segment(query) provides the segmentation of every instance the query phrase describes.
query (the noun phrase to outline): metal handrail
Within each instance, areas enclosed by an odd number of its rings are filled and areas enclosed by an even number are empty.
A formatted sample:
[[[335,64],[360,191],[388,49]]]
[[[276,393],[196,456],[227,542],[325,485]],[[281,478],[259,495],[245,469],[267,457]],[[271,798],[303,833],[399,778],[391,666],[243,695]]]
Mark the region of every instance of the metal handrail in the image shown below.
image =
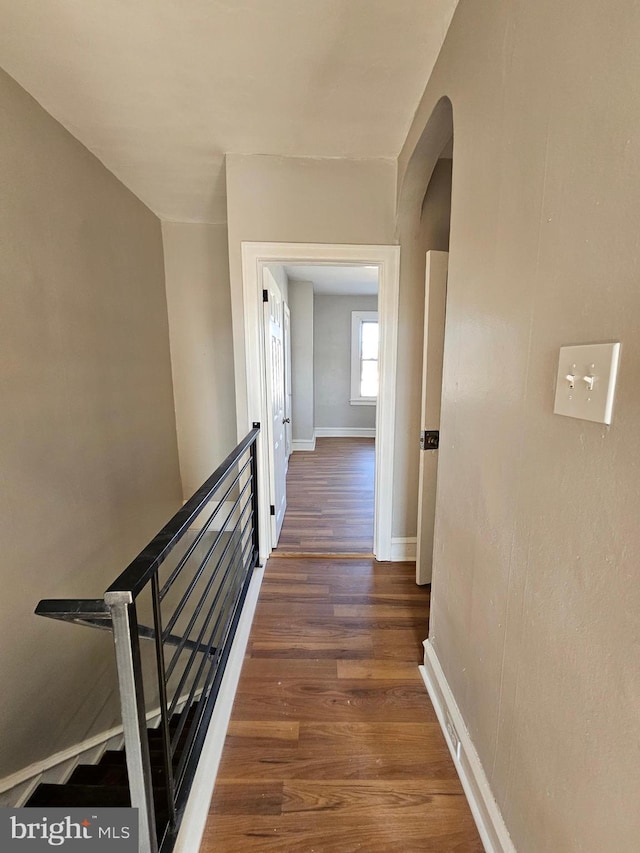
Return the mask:
[[[259,560],[256,440],[261,426],[257,424],[186,503],[108,588],[103,599],[43,600],[37,605],[36,614],[112,631],[114,638],[131,803],[139,811],[140,853],[168,853],[173,847],[193,778],[252,573]],[[163,784],[154,794],[145,703],[145,680],[140,651],[140,640],[154,641],[156,685],[160,701],[159,733],[163,760]],[[163,564],[196,519],[205,516],[202,527],[162,584],[159,574]],[[145,589],[151,593],[153,625],[144,625],[137,618],[137,600]],[[162,796],[168,817],[165,827],[157,828],[158,796]],[[185,581],[171,612],[169,594],[178,582]],[[204,556],[194,569],[191,564],[200,544],[206,545]],[[173,732],[170,728],[170,719],[180,706],[184,709]],[[209,501],[219,500],[211,512],[204,512]],[[175,646],[166,664],[164,647]],[[203,542],[208,533],[212,541]]]
[[[68,599],[46,599],[40,601],[34,611],[36,615],[108,631],[112,631],[112,618],[110,609],[102,599],[92,600]],[[164,643],[177,646],[181,649],[190,649],[209,653],[209,649],[204,645],[199,645],[189,640],[184,636],[179,636],[165,631],[163,638]],[[138,633],[141,639],[155,640],[156,634],[154,628],[139,624]]]

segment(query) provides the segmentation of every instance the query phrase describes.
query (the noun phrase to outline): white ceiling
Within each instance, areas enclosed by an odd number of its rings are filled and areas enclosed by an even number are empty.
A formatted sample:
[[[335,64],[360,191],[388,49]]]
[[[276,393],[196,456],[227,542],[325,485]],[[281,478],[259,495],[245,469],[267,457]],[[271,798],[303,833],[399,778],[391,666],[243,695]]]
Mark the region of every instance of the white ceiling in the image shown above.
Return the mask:
[[[217,222],[226,220],[224,157],[225,152],[307,156],[396,158],[448,28],[457,0],[0,0],[0,64],[159,216],[167,220]]]
[[[359,295],[366,296],[377,295],[378,289],[378,268],[369,266],[293,265],[285,265],[284,268],[289,280],[308,281],[313,283],[314,294],[329,295]]]

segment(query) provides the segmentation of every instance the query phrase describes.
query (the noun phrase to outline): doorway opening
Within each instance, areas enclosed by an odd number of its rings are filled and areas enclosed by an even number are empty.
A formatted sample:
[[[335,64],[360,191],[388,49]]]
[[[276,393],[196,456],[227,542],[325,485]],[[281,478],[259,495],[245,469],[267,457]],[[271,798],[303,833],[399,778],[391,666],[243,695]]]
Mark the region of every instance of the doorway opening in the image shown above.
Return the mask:
[[[379,381],[378,266],[346,265],[291,264],[267,266],[264,272],[265,284],[279,283],[273,304],[282,299],[290,313],[290,338],[284,349],[284,366],[267,363],[267,376],[279,369],[284,377],[284,398],[290,402],[283,413],[284,436],[279,436],[280,417],[272,427],[270,441],[275,469],[286,470],[286,510],[283,523],[278,507],[282,505],[279,476],[273,478],[276,512],[272,519],[272,543],[276,554],[373,554],[376,407]],[[279,452],[280,445],[285,447],[286,461]],[[278,402],[278,394],[272,396],[272,404]]]
[[[262,559],[266,559],[277,541],[277,531],[274,527],[273,516],[277,511],[274,501],[274,487],[276,476],[274,452],[281,439],[274,438],[279,427],[270,386],[275,387],[270,371],[274,362],[269,355],[280,346],[274,345],[266,331],[264,291],[279,277],[279,268],[304,266],[354,268],[368,268],[378,281],[379,349],[379,389],[374,421],[375,451],[373,554],[381,561],[391,560],[391,537],[394,433],[395,429],[395,387],[399,270],[399,246],[356,246],[313,244],[268,244],[242,243],[243,276],[243,342],[246,370],[236,374],[239,432],[256,421],[266,425],[260,437],[261,508],[259,514],[260,551]],[[333,437],[326,432],[296,440],[299,431],[292,429],[292,450],[303,450],[295,441],[312,441]],[[291,377],[291,428],[296,422],[295,378]],[[295,307],[289,304],[291,315],[291,344],[294,351]],[[303,299],[309,299],[309,288],[302,288]],[[291,364],[295,365],[296,353],[292,351]],[[286,445],[286,431],[282,430],[282,439]],[[288,280],[279,287],[288,289]],[[298,412],[298,428],[303,423]],[[239,401],[247,404],[246,413]],[[282,393],[287,398],[283,383]],[[310,370],[307,358],[306,370]]]

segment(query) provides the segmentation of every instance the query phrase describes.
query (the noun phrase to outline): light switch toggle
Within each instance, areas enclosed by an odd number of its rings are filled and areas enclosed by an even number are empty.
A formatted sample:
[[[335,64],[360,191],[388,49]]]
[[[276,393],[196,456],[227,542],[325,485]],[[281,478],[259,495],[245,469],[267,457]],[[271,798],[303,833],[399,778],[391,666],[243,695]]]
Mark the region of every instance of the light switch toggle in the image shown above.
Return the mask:
[[[560,348],[556,378],[556,392],[553,411],[557,414],[605,424],[611,424],[616,380],[621,346],[619,342],[599,344],[573,345]]]

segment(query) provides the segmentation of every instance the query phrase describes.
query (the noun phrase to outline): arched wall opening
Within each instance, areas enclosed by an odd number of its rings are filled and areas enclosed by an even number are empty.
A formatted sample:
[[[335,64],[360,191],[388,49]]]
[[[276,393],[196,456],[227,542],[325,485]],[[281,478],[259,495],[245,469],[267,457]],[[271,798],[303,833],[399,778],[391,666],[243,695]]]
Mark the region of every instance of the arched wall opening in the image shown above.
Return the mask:
[[[394,536],[404,535],[415,541],[418,530],[418,508],[423,350],[424,345],[425,265],[426,252],[430,250],[448,251],[449,242],[452,177],[453,129],[453,108],[450,99],[444,96],[436,105],[401,175],[397,203],[397,240],[401,247],[399,321],[398,377],[395,443]],[[435,484],[433,502],[435,508]]]

